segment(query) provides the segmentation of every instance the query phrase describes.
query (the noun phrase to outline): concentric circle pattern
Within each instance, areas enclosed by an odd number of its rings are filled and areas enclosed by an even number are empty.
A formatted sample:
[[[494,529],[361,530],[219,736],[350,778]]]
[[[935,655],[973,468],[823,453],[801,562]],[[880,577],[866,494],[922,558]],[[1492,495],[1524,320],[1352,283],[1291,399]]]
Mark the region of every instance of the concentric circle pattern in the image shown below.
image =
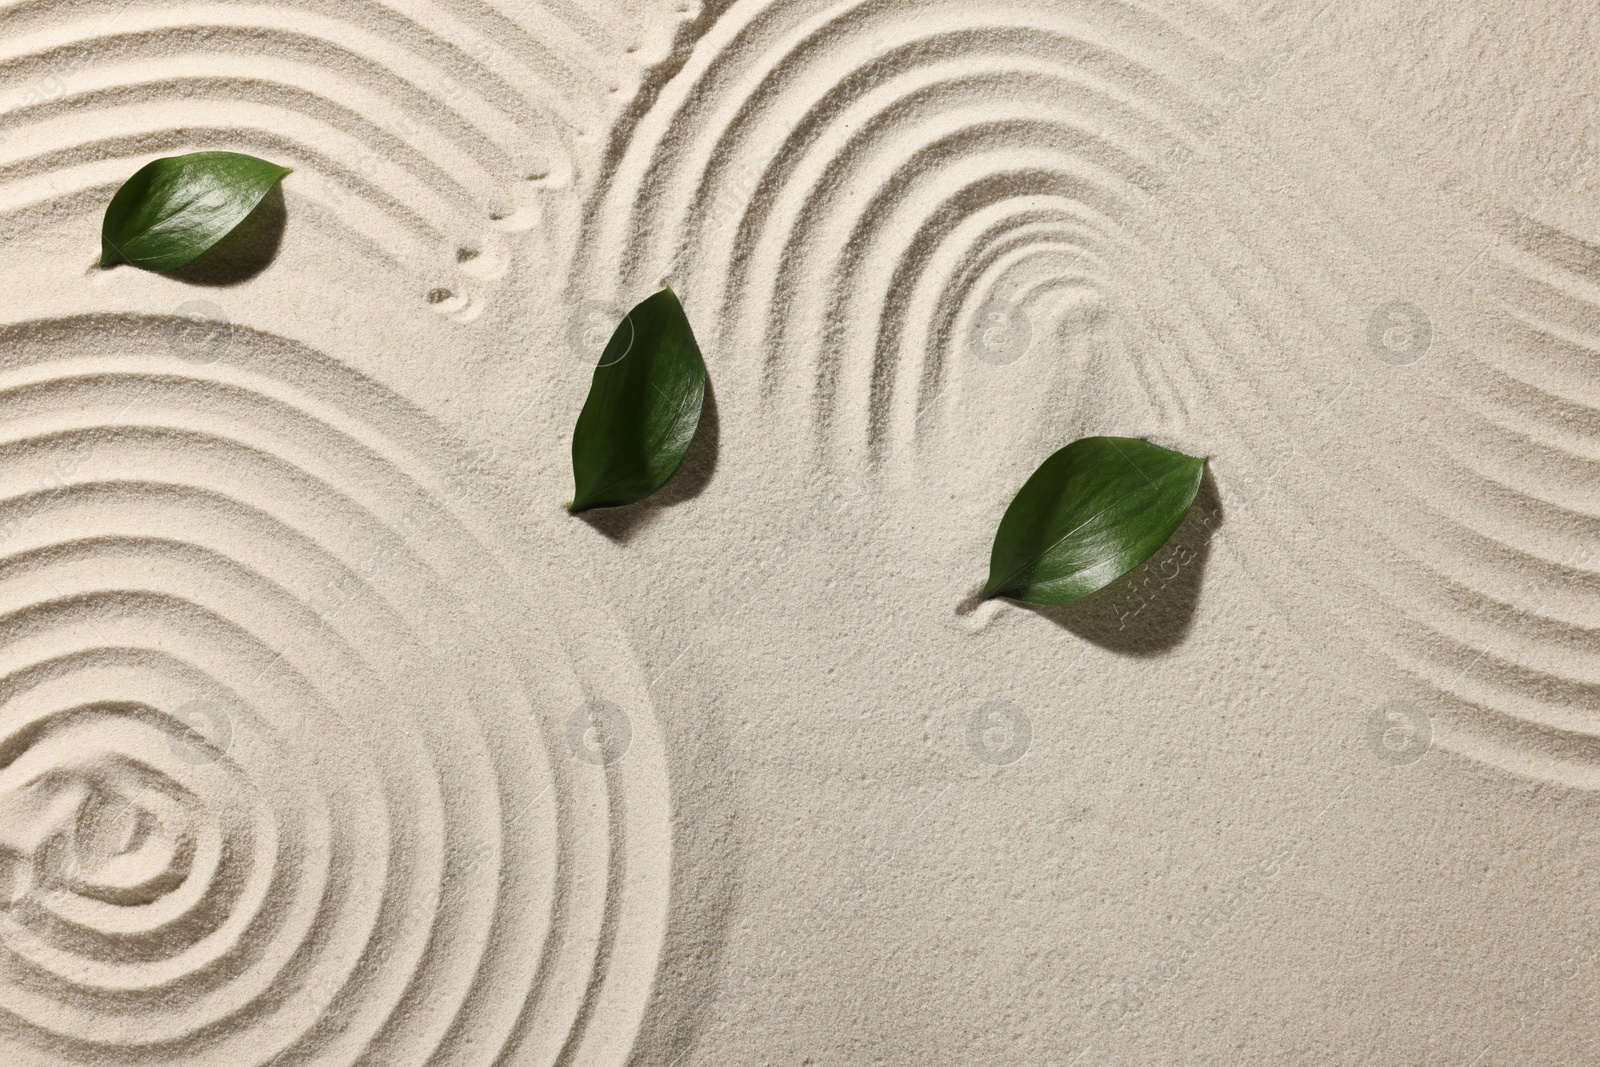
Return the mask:
[[[181,320],[105,315],[18,324],[0,332],[0,908],[0,1036],[7,1064],[461,1064],[622,1062],[649,988],[665,915],[666,814],[659,738],[628,654],[605,620],[561,589],[558,545],[544,546],[550,572],[514,583],[484,547],[468,502],[479,475],[423,417],[374,384],[299,345],[241,329],[227,359],[197,367],[170,343]],[[600,700],[628,722],[626,758],[602,763],[575,758],[567,737],[575,711]]]

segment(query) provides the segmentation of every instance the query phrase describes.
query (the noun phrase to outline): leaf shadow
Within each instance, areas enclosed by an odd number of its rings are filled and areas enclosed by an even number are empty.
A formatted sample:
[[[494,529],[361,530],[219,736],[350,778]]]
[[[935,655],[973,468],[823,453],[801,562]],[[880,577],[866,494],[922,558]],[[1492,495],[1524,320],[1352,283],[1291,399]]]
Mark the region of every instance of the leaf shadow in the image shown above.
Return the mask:
[[[275,185],[245,219],[211,248],[183,267],[162,273],[174,279],[198,286],[225,287],[237,285],[256,277],[270,265],[280,248],[287,220],[287,212],[281,183]]]
[[[1093,643],[1116,652],[1136,657],[1156,656],[1179,645],[1191,630],[1212,545],[1225,517],[1220,498],[1208,464],[1194,502],[1183,523],[1162,548],[1127,575],[1099,591],[1073,603],[1057,606],[1018,604]]]
[[[643,530],[658,520],[663,511],[701,494],[710,482],[718,461],[720,446],[720,420],[713,386],[708,375],[699,424],[689,449],[680,467],[662,488],[641,502],[616,508],[598,508],[575,516],[614,542],[625,546]]]

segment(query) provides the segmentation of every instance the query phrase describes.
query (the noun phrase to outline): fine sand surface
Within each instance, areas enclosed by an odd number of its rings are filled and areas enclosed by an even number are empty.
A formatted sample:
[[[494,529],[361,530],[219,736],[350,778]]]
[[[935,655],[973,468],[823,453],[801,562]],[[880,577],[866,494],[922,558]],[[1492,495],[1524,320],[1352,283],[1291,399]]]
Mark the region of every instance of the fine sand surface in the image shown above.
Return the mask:
[[[617,1065],[1559,1065],[1600,1061],[1600,833],[1600,8],[1579,0],[1270,0],[1264,3],[1012,0],[3,0],[0,25],[0,1065],[507,1067]],[[995,526],[1021,481],[1055,448],[1094,432],[1142,437],[1212,459],[1199,503],[1171,545],[1127,580],[1066,610],[975,603]],[[707,358],[713,401],[685,471],[644,506],[571,518],[570,433],[600,347],[627,307],[667,282],[683,297]],[[207,148],[249,151],[295,169],[241,234],[178,277],[93,268],[104,203],[149,158]]]

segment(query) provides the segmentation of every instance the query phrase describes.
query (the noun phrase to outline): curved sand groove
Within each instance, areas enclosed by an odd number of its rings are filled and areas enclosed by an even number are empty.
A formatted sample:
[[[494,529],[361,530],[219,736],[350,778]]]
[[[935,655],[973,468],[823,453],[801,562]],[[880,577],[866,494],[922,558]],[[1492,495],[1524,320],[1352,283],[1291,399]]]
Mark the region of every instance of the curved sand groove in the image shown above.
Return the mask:
[[[1600,584],[1595,565],[1595,454],[1579,428],[1593,421],[1589,386],[1577,380],[1594,356],[1570,351],[1577,314],[1535,277],[1552,280],[1551,264],[1519,252],[1516,270],[1500,269],[1496,249],[1512,232],[1494,220],[1428,218],[1417,230],[1461,234],[1462,257],[1434,283],[1375,248],[1368,251],[1373,274],[1411,279],[1403,295],[1418,301],[1432,321],[1432,353],[1425,362],[1389,369],[1368,336],[1367,316],[1391,293],[1374,293],[1347,324],[1316,324],[1343,351],[1343,365],[1313,372],[1299,389],[1319,405],[1302,411],[1303,422],[1322,425],[1311,448],[1299,441],[1274,470],[1274,443],[1264,434],[1236,451],[1261,463],[1224,498],[1248,510],[1251,523],[1275,528],[1280,545],[1310,533],[1327,548],[1276,574],[1264,567],[1263,585],[1276,586],[1281,601],[1321,603],[1385,676],[1399,672],[1395,692],[1418,698],[1438,719],[1434,744],[1528,774],[1594,787],[1595,684],[1600,680],[1600,618],[1591,607]],[[1370,280],[1340,280],[1326,263],[1313,270],[1286,258],[1261,273],[1306,279],[1323,270],[1330,278],[1309,285],[1304,321],[1315,322],[1319,288],[1370,294]],[[1323,212],[1266,198],[1263,215],[1315,219]],[[1262,407],[1288,409],[1286,386],[1255,383]],[[1373,227],[1353,211],[1328,225],[1348,238]],[[1268,304],[1238,315],[1268,326],[1288,319]],[[1239,228],[1238,243],[1268,248],[1249,221]],[[1250,549],[1270,558],[1276,550],[1252,536]],[[1410,234],[1377,234],[1404,248]],[[1204,394],[1207,405],[1232,389]]]
[[[1595,778],[1586,766],[1594,681],[1600,680],[1592,566],[1576,554],[1587,509],[1570,506],[1583,498],[1549,481],[1562,465],[1533,442],[1540,420],[1503,418],[1507,378],[1494,363],[1528,366],[1503,324],[1479,323],[1483,311],[1444,273],[1438,286],[1421,286],[1377,243],[1353,253],[1344,248],[1372,230],[1354,209],[1342,217],[1313,203],[1316,192],[1292,193],[1293,177],[1247,189],[1224,174],[1197,169],[1194,190],[1168,216],[1200,203],[1230,207],[1197,211],[1178,222],[1145,262],[1150,277],[1175,286],[1177,294],[1139,302],[1165,309],[1161,331],[1183,338],[1184,355],[1169,349],[1164,358],[1193,440],[1209,451],[1229,523],[1232,552],[1289,616],[1314,611],[1314,632],[1340,636],[1338,664],[1360,663],[1394,695],[1417,699],[1436,717],[1434,745],[1545,777]],[[1402,294],[1423,303],[1434,321],[1434,352],[1424,364],[1391,367],[1368,338],[1369,318],[1388,296],[1360,274],[1411,278]],[[1295,218],[1308,232],[1301,245],[1323,250],[1317,263],[1274,234],[1272,219]],[[1451,327],[1456,335],[1505,338],[1505,349],[1461,353],[1438,335]],[[1549,754],[1559,749],[1580,760],[1555,773]]]
[[[1315,611],[1314,632],[1340,635],[1341,664],[1361,663],[1390,696],[1412,698],[1435,717],[1433,744],[1526,775],[1596,787],[1594,695],[1600,679],[1600,616],[1592,608],[1600,583],[1594,547],[1596,457],[1579,428],[1595,418],[1575,375],[1594,358],[1564,359],[1528,323],[1550,316],[1548,292],[1529,303],[1529,280],[1494,266],[1502,227],[1445,211],[1393,228],[1377,200],[1347,191],[1361,177],[1381,189],[1389,175],[1347,174],[1339,195],[1328,198],[1291,150],[1252,187],[1223,171],[1196,168],[1187,197],[1169,209],[1173,256],[1148,268],[1178,283],[1163,326],[1197,356],[1172,365],[1207,368],[1207,378],[1179,383],[1195,438],[1211,451],[1236,553],[1288,615]],[[1413,352],[1385,350],[1383,308],[1401,296],[1425,318],[1426,340]],[[1443,232],[1460,244],[1430,268],[1408,261],[1409,253]],[[1289,121],[1307,122],[1337,146],[1343,133],[1298,114]],[[1274,225],[1293,218],[1304,236],[1291,244]]]
[[[68,202],[89,211],[151,155],[223,146],[258,153],[297,169],[288,194],[377,259],[396,263],[414,277],[418,298],[463,321],[477,317],[531,229],[563,228],[567,196],[614,107],[613,60],[629,51],[645,63],[661,48],[633,18],[596,18],[571,10],[572,26],[533,1],[510,15],[480,2],[339,4],[321,0],[282,4],[88,2],[64,18],[58,6],[29,1],[0,7],[0,95],[11,101],[0,124],[0,216],[19,226]],[[599,24],[623,27],[627,40],[595,33]]]
[[[877,3],[734,5],[714,24],[638,126],[605,194],[588,212],[600,239],[578,275],[585,291],[604,291],[620,276],[627,297],[667,275],[704,309],[710,346],[763,356],[758,392],[809,422],[826,454],[908,441],[928,400],[947,385],[942,332],[1015,291],[1077,312],[1100,276],[1104,250],[1126,241],[1121,219],[1159,182],[1163,150],[1194,135],[1207,103],[1184,87],[1186,72],[1206,86],[1207,60],[1155,64],[1156,52],[1190,32],[1138,8],[1109,4],[1070,17],[1031,6],[938,4],[919,10]],[[1030,244],[1005,238],[1043,213],[1062,223]],[[1079,277],[1062,285],[1034,283],[1059,278],[1063,262],[1080,263]],[[1005,251],[1014,257],[998,274],[977,266]]]
[[[14,1062],[281,1063],[403,1063],[622,1062],[644,1011],[665,919],[666,821],[662,755],[640,679],[616,668],[628,658],[606,624],[556,580],[560,545],[540,546],[551,567],[524,599],[482,546],[464,502],[476,477],[430,424],[383,390],[303,348],[260,333],[235,337],[244,358],[197,369],[172,355],[166,319],[96,316],[8,327],[0,383],[0,855],[0,1028]],[[631,731],[614,760],[572,724],[591,698],[624,708]]]
[[[1456,647],[1438,659],[1468,667],[1435,665],[1430,673],[1447,700],[1464,706],[1456,732],[1446,743],[1469,754],[1526,773],[1585,788],[1600,788],[1600,716],[1593,711],[1600,692],[1600,613],[1593,608],[1600,589],[1600,452],[1592,444],[1592,428],[1600,422],[1600,403],[1591,376],[1600,363],[1600,274],[1595,253],[1584,242],[1523,216],[1510,223],[1491,219],[1494,248],[1476,267],[1477,290],[1503,311],[1470,370],[1467,418],[1473,431],[1472,472],[1481,482],[1452,518],[1471,530],[1467,542],[1442,557],[1457,590],[1451,620],[1440,627]]]

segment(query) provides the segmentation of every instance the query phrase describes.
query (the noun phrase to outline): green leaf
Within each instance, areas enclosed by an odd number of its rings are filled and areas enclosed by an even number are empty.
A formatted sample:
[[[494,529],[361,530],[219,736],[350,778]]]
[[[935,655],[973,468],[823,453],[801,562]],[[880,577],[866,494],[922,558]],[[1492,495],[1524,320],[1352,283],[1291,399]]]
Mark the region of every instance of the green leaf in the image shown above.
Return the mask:
[[[165,271],[183,267],[208,250],[240,224],[290,170],[251,156],[229,152],[203,152],[159,159],[143,167],[119,188],[107,208],[102,227],[101,267],[125,263],[148,270]]]
[[[635,306],[614,333],[595,370],[589,394],[577,421],[572,446],[576,493],[569,512],[632,504],[655,492],[675,473],[685,457],[699,424],[706,386],[706,368],[682,306],[671,289],[664,289]]]
[[[1205,461],[1132,438],[1091,437],[1074,442],[1049,457],[1027,481],[1002,517],[992,549],[989,578],[981,597],[985,600],[1001,596],[1033,604],[1054,605],[1069,603],[1105,587],[1153,555],[1181,525],[1200,487]]]

